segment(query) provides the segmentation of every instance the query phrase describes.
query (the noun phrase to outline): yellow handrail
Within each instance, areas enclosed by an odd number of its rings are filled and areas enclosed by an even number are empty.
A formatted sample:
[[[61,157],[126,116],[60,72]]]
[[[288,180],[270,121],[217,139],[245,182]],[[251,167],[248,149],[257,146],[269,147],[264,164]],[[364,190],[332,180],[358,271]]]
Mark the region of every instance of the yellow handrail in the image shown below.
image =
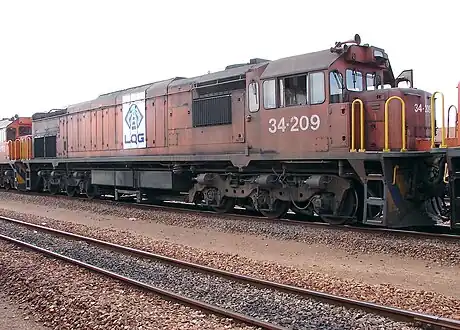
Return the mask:
[[[393,169],[393,178],[392,185],[395,185],[396,183],[397,170],[399,169],[399,165],[395,165]]]
[[[24,160],[25,158],[26,160],[26,145],[24,139],[22,139],[21,138],[20,143],[21,149],[20,147],[21,152],[20,159]]]
[[[441,148],[446,148],[447,146],[445,143],[445,132],[444,119],[445,117],[444,94],[438,91],[437,91],[431,95],[431,110],[430,108],[431,113],[431,148],[435,148],[435,110],[434,112],[435,106],[435,98],[434,98],[436,94],[441,94],[442,119],[441,134]]]
[[[356,99],[352,102],[351,109],[351,147],[350,152],[356,152],[355,145],[355,109],[355,104],[358,103],[360,104],[360,147],[359,152],[363,152],[365,151],[364,142],[364,107],[363,103],[360,99]]]
[[[445,166],[443,178],[443,182],[447,184],[448,182],[449,184],[448,180],[449,174],[448,165],[446,161]]]
[[[15,147],[14,150],[14,160],[19,160],[20,158],[20,140],[18,139],[17,138],[14,142]]]
[[[458,110],[456,106],[455,105],[451,105],[448,109],[447,128],[448,126],[447,137],[448,138],[450,138],[450,112],[452,108],[454,108],[456,113],[456,118],[455,123],[456,121],[455,128],[455,139],[458,135]]]
[[[28,147],[27,152],[27,158],[29,161],[32,157],[32,138],[33,137],[29,136],[27,138],[27,143]]]
[[[400,101],[402,109],[401,118],[401,126],[402,142],[402,146],[400,151],[403,152],[407,151],[406,144],[406,126],[405,113],[406,109],[404,100],[401,98],[397,96],[392,96],[385,102],[384,125],[384,130],[385,128],[384,135],[385,133],[384,140],[384,147],[383,151],[386,152],[390,151],[389,146],[389,125],[388,114],[389,104],[391,100],[396,99]]]

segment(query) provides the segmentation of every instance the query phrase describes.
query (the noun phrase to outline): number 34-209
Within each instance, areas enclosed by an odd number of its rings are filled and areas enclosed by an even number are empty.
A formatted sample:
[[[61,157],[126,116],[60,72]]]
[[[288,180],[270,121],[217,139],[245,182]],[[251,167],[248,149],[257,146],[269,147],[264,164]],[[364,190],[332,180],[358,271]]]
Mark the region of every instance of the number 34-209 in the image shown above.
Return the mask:
[[[292,132],[305,131],[309,129],[316,131],[320,126],[320,117],[317,115],[312,115],[311,117],[305,116],[298,117],[294,116],[290,118],[289,122],[286,122],[285,118],[281,117],[278,122],[275,118],[269,118],[269,133],[275,133],[279,130],[283,132],[287,130]]]

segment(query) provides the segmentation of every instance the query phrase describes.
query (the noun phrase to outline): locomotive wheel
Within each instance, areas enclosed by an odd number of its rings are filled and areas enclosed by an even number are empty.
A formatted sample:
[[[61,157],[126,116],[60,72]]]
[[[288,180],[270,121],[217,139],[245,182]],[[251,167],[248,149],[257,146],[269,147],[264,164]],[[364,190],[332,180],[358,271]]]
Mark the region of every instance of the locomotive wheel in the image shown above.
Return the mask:
[[[220,214],[223,213],[227,213],[234,209],[235,204],[235,200],[233,198],[223,197],[221,202],[219,206],[212,207],[212,208],[215,212]]]
[[[9,180],[5,179],[4,179],[3,184],[4,184],[4,188],[7,192],[8,191],[12,188],[12,186]]]
[[[425,210],[431,218],[432,218],[436,221],[442,223],[449,221],[449,208],[445,201],[440,197],[433,197],[425,201]]]
[[[77,187],[73,186],[71,186],[67,185],[66,188],[66,192],[69,197],[74,197],[76,195]]]
[[[287,201],[276,200],[273,206],[272,205],[272,210],[265,210],[261,209],[259,210],[262,214],[263,215],[268,218],[271,219],[279,218],[285,215],[288,211],[291,203]]]
[[[57,184],[49,184],[49,191],[51,195],[55,195],[59,193],[60,191],[60,186],[59,184],[55,185]]]
[[[98,190],[97,186],[90,184],[88,184],[86,188],[86,195],[88,199],[93,199],[97,197],[98,195]]]
[[[345,193],[342,199],[338,212],[338,214],[334,215],[320,215],[321,219],[326,222],[332,225],[344,225],[355,216],[358,209],[359,202],[358,198],[358,194],[354,188],[349,188]]]
[[[345,225],[348,221],[349,220],[347,217],[337,216],[320,216],[322,220],[332,225]]]

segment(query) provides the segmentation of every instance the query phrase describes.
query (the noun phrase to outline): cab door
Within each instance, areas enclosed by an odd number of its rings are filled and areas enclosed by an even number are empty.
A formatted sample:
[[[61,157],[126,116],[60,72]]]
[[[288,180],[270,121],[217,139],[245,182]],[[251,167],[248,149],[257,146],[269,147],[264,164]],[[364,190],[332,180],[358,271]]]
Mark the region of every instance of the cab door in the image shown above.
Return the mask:
[[[330,104],[328,108],[330,145],[331,149],[344,148],[349,148],[350,144],[351,134],[349,127],[351,115],[350,112],[350,107],[348,103],[340,103],[336,104]],[[355,148],[359,147],[356,142],[359,141],[355,137]],[[356,122],[356,126],[360,123]]]
[[[339,149],[344,148],[349,149],[351,144],[350,120],[352,114],[350,113],[351,109],[349,103],[345,102],[343,97],[344,83],[342,74],[338,71],[331,71],[329,74],[329,95],[328,118],[329,127],[330,149]],[[359,121],[355,121],[356,127],[359,127]],[[356,142],[355,143],[355,148],[360,148]],[[355,119],[359,119],[357,116]],[[355,141],[357,140],[355,135]]]

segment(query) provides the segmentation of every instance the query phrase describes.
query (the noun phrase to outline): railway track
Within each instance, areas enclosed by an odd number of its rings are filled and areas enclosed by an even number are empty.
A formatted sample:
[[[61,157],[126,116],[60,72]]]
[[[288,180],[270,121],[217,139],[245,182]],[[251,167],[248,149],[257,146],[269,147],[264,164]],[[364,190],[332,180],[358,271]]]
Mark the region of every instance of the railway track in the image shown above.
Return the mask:
[[[460,321],[454,320],[378,305],[268,281],[204,266],[103,241],[5,217],[0,217],[0,238],[19,245],[106,275],[206,311],[232,318],[263,329],[370,329],[375,328],[400,329],[460,329]]]
[[[127,198],[123,200],[116,201],[109,197],[104,197],[100,199],[89,199],[85,197],[70,197],[65,195],[44,195],[53,198],[84,201],[91,203],[101,203],[111,205],[118,205],[137,208],[145,210],[159,210],[178,213],[179,212],[193,214],[199,214],[203,216],[218,217],[227,219],[231,218],[239,220],[249,220],[267,223],[279,222],[290,225],[295,225],[308,227],[325,228],[336,230],[355,231],[373,233],[386,233],[399,236],[408,237],[430,238],[453,241],[460,241],[460,232],[456,231],[452,231],[449,227],[439,226],[436,229],[436,233],[423,228],[411,229],[395,229],[361,225],[333,225],[328,223],[317,221],[302,221],[301,217],[292,213],[288,213],[285,217],[278,219],[272,219],[258,215],[254,212],[239,208],[235,208],[233,213],[219,213],[202,207],[187,203],[166,202],[159,204],[136,203]],[[43,193],[39,193],[29,192],[25,194],[19,191],[8,191],[8,193],[31,196],[44,196]]]

